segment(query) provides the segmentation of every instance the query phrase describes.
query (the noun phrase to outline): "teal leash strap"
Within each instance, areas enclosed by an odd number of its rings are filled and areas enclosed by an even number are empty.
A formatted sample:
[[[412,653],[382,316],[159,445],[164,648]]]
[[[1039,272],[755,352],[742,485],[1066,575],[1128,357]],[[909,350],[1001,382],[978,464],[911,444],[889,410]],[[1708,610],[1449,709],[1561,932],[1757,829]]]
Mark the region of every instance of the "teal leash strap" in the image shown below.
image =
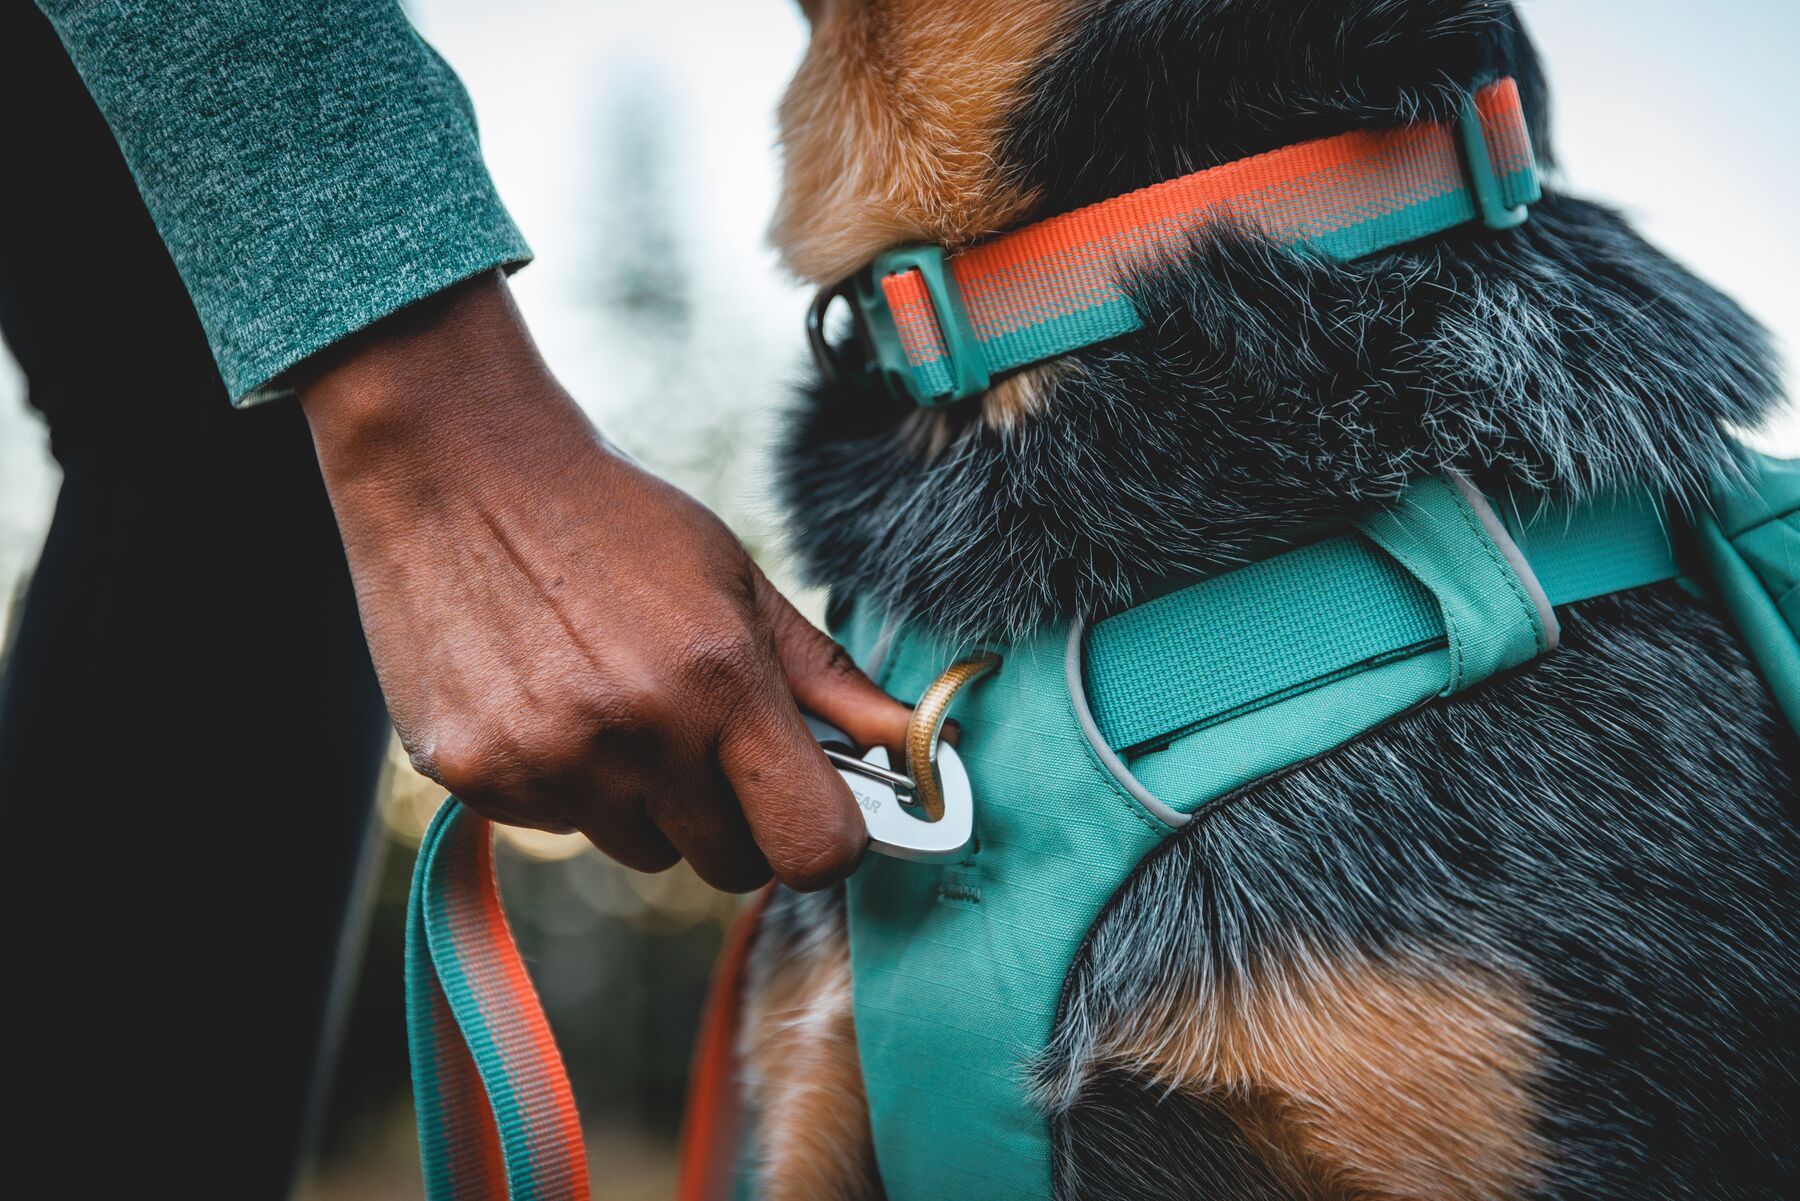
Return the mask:
[[[436,815],[419,849],[409,896],[405,942],[407,1030],[423,1173],[428,1201],[587,1201],[589,1187],[579,1119],[562,1061],[502,910],[494,873],[491,825],[450,797]]]

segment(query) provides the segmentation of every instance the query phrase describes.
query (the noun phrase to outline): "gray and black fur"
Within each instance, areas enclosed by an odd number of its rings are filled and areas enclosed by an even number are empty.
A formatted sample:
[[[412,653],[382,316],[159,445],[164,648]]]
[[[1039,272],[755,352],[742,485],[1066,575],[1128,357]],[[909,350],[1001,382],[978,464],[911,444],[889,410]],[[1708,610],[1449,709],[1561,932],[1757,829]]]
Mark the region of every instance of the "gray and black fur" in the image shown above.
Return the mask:
[[[800,414],[783,458],[794,535],[816,580],[969,636],[1014,636],[1071,613],[1110,610],[1158,577],[1239,563],[1271,534],[1393,496],[1408,480],[1453,466],[1490,485],[1571,493],[1625,480],[1658,483],[1687,498],[1726,455],[1724,423],[1755,424],[1776,400],[1780,384],[1765,333],[1734,304],[1639,239],[1616,213],[1551,191],[1522,230],[1498,235],[1473,227],[1345,265],[1303,259],[1252,238],[1223,233],[1135,289],[1146,330],[1067,356],[1038,419],[994,429],[971,406],[949,416],[949,442],[915,435],[915,409],[849,386],[816,390]],[[1453,113],[1461,82],[1498,69],[1521,78],[1542,146],[1544,105],[1537,63],[1504,4],[1443,0],[1374,0],[1330,5],[1131,0],[1098,8],[1031,82],[1009,145],[1050,213],[1308,137]]]
[[[1374,960],[1421,953],[1525,982],[1542,1064],[1543,1199],[1792,1196],[1796,1174],[1800,842],[1793,824],[1800,750],[1732,634],[1704,600],[1668,584],[1571,607],[1558,653],[1214,804],[1142,865],[1097,923],[1068,980],[1054,1042],[1038,1066],[1038,1092],[1052,1120],[1059,1199],[1316,1196],[1266,1168],[1214,1105],[1106,1060],[1107,1034],[1172,993],[1296,948]],[[956,411],[939,437],[921,437],[910,409],[847,386],[812,391],[783,456],[794,531],[815,579],[967,636],[1014,637],[1070,614],[1114,610],[1153,582],[1239,563],[1295,527],[1347,515],[1447,467],[1517,495],[1578,496],[1612,484],[1649,484],[1692,506],[1728,457],[1729,427],[1755,425],[1778,400],[1780,377],[1765,334],[1736,305],[1638,238],[1617,213],[1551,190],[1520,231],[1464,229],[1347,265],[1300,259],[1242,232],[1222,231],[1180,262],[1134,284],[1145,330],[1069,356],[1053,374],[1041,412],[1001,428]],[[1013,166],[1042,191],[1044,215],[1272,147],[1353,127],[1449,116],[1465,84],[1497,71],[1520,78],[1540,152],[1548,145],[1546,94],[1536,56],[1508,4],[1489,0],[1120,0],[1093,8],[1031,80],[1006,147]]]
[[[1054,1043],[1040,1063],[1040,1094],[1052,1114],[1059,1198],[1229,1198],[1292,1195],[1247,1183],[1235,1190],[1152,1149],[1173,1146],[1185,1157],[1255,1162],[1229,1133],[1188,1139],[1180,1131],[1221,1127],[1215,1104],[1142,1084],[1094,1049],[1173,989],[1201,996],[1243,964],[1313,955],[1342,960],[1432,957],[1530,983],[1534,1035],[1544,1047],[1539,1096],[1548,1151],[1540,1198],[1792,1197],[1800,1103],[1796,1071],[1799,842],[1794,824],[1796,741],[1731,633],[1676,585],[1662,585],[1566,609],[1561,649],[1538,664],[1396,722],[1319,761],[1216,802],[1140,867],[1093,929],[1065,991]]]

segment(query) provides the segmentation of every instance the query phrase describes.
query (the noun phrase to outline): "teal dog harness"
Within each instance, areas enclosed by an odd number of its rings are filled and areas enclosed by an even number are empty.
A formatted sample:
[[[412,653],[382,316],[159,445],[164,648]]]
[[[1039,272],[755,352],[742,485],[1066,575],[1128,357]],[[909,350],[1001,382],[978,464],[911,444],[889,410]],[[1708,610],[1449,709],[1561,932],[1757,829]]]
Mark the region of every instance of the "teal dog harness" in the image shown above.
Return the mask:
[[[880,1176],[892,1201],[1033,1201],[1052,1195],[1049,1130],[1028,1089],[1079,945],[1103,907],[1147,854],[1205,809],[1258,780],[1339,747],[1387,721],[1555,652],[1559,606],[1672,579],[1719,602],[1735,620],[1790,720],[1800,721],[1800,465],[1745,456],[1702,513],[1690,518],[1648,492],[1625,490],[1564,503],[1485,495],[1457,474],[1423,478],[1351,521],[1298,535],[1256,563],[1171,587],[1118,614],[1080,616],[1011,645],[962,645],[854,602],[834,632],[891,695],[940,704],[946,667],[971,681],[954,698],[960,753],[946,758],[971,824],[908,846],[907,822],[871,821],[875,849],[846,887],[854,1018]],[[923,406],[977,394],[994,376],[1137,327],[1118,280],[1145,255],[1188,244],[1199,221],[1235,213],[1303,252],[1352,257],[1474,220],[1500,230],[1522,221],[1539,188],[1515,88],[1508,79],[1475,90],[1457,123],[1343,135],[1194,175],[1018,231],[947,259],[939,248],[904,248],[822,295],[811,316],[815,352],[826,375],[854,372]],[[587,1197],[575,1109],[548,1027],[510,938],[494,887],[486,823],[449,799],[421,849],[408,916],[408,1027],[428,1196],[434,1199]],[[681,1201],[720,1199],[733,1187],[728,1002],[715,1006],[700,1056],[684,1155]],[[826,342],[824,311],[841,297],[851,303],[861,360]],[[833,749],[849,783],[909,782]],[[967,664],[979,653],[1001,664],[979,680]],[[738,985],[740,960],[720,969],[725,996]],[[928,750],[911,782],[936,781]]]
[[[932,864],[872,854],[847,886],[854,1015],[881,1179],[894,1200],[1047,1198],[1051,1192],[1049,1130],[1028,1096],[1030,1066],[1048,1039],[1066,972],[1095,916],[1144,856],[1203,809],[1271,773],[1329,751],[1395,717],[1555,651],[1558,606],[1675,578],[1730,612],[1786,715],[1800,725],[1800,464],[1744,454],[1739,477],[1716,486],[1709,511],[1688,521],[1645,492],[1619,492],[1570,506],[1493,503],[1456,476],[1423,480],[1362,519],[1237,570],[1200,580],[1090,625],[1080,619],[998,650],[1001,670],[962,691],[954,707],[975,805],[975,843],[961,861]],[[421,847],[408,916],[408,1027],[429,1198],[586,1197],[587,1181],[567,1079],[498,905],[485,822],[450,799]],[[855,606],[836,633],[894,696],[917,697],[969,650],[917,627],[890,628],[879,613]],[[724,1197],[732,1185],[728,1084],[713,1078],[731,1040],[712,1032],[700,1059],[680,1201]],[[742,962],[730,960],[720,979],[734,989]]]
[[[960,1196],[1020,1200],[1051,1195],[1047,1123],[1026,1094],[1031,1061],[1047,1042],[1064,978],[1094,918],[1143,857],[1205,806],[1273,772],[1323,753],[1423,703],[1461,691],[1555,649],[1555,607],[1679,575],[1662,506],[1635,494],[1527,513],[1497,509],[1459,479],[1427,479],[1359,523],[1267,560],[1189,586],[1086,628],[1080,620],[1001,650],[1004,665],[994,678],[969,688],[955,709],[976,803],[977,850],[959,864],[936,866],[873,857],[849,882],[848,909],[856,1029],[882,1180],[894,1201]],[[839,635],[894,696],[915,697],[964,649],[912,628],[883,637],[879,615],[855,613]]]

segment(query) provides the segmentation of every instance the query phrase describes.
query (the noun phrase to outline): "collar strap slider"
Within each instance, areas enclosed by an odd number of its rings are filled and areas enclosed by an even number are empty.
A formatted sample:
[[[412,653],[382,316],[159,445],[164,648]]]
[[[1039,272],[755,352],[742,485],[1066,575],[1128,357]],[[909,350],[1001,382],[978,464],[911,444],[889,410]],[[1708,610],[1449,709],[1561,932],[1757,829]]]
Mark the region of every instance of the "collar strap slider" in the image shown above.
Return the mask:
[[[942,407],[985,392],[991,376],[958,284],[947,265],[944,247],[929,242],[890,247],[857,273],[819,292],[808,312],[807,331],[814,360],[828,384],[856,371],[876,378],[892,396],[926,407]],[[851,342],[862,357],[859,364],[847,363],[846,345],[832,346],[825,330],[828,308],[840,297],[848,303],[852,321]],[[948,378],[948,390],[936,390],[936,379],[923,378],[912,367],[909,346],[932,340],[941,348],[942,371]],[[920,302],[896,310],[886,292],[889,280],[904,279],[921,293]],[[930,329],[915,328],[929,322]]]
[[[1458,137],[1470,190],[1482,223],[1491,230],[1504,231],[1523,225],[1529,218],[1529,203],[1541,196],[1541,189],[1528,198],[1520,197],[1517,203],[1511,202],[1495,169],[1495,151],[1489,140],[1476,91],[1466,94],[1457,119]],[[1522,129],[1522,111],[1520,115],[1521,131],[1528,138],[1529,134]],[[1531,171],[1535,178],[1535,163]]]
[[[948,256],[939,245],[905,245],[886,251],[854,275],[819,292],[807,317],[813,354],[827,383],[853,375],[881,385],[894,399],[927,407],[950,405],[986,391],[992,377],[1137,330],[1143,326],[1122,282],[1187,250],[1195,236],[1222,219],[1247,225],[1296,250],[1346,262],[1476,221],[1492,230],[1511,230],[1524,222],[1542,190],[1516,81],[1504,78],[1470,90],[1455,120],[1378,130],[1358,129],[1227,163],[1034,223]],[[851,310],[852,334],[834,346],[825,333],[827,310],[841,297]]]

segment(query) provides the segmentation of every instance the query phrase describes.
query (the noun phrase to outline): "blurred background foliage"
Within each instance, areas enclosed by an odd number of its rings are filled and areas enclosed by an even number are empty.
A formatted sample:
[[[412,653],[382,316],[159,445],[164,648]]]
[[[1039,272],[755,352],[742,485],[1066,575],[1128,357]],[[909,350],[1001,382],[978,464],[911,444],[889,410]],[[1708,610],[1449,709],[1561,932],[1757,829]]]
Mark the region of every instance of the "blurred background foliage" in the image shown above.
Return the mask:
[[[764,454],[800,365],[804,291],[781,274],[760,235],[774,196],[773,107],[804,46],[805,22],[789,0],[512,0],[410,0],[412,17],[465,78],[480,117],[489,166],[540,260],[513,280],[516,294],[550,363],[613,441],[720,512],[774,577],[816,615],[821,598],[797,591],[778,537]],[[1800,159],[1768,152],[1788,145],[1799,110],[1787,60],[1800,40],[1800,7],[1783,0],[1727,0],[1697,20],[1692,0],[1642,0],[1626,23],[1610,0],[1527,0],[1522,6],[1543,43],[1559,102],[1558,145],[1572,188],[1624,201],[1648,234],[1743,300],[1791,346],[1800,334],[1799,262],[1787,209],[1800,184]],[[515,929],[569,1063],[588,1133],[596,1195],[615,1201],[669,1196],[687,1062],[709,969],[737,901],[708,891],[684,867],[650,878],[613,866],[577,839],[504,831],[498,865]],[[419,1195],[403,1027],[401,953],[404,906],[413,853],[441,791],[412,773],[396,748],[380,804],[383,863],[334,1083],[320,1120],[317,1160],[302,1193],[308,1201],[349,1201]],[[41,428],[19,402],[17,373],[0,353],[0,630],[4,630],[46,526],[57,481]],[[1800,422],[1790,416],[1757,437],[1775,451],[1800,452]],[[1684,170],[1663,169],[1677,145]]]

